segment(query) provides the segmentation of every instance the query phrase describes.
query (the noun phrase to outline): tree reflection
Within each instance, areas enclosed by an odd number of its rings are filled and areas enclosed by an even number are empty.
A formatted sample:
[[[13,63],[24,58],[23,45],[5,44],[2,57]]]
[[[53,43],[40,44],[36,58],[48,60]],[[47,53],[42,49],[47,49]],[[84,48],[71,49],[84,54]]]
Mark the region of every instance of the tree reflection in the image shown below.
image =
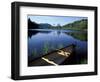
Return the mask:
[[[34,35],[39,34],[37,33],[47,34],[51,32],[52,31],[45,31],[33,30],[28,30],[28,37],[30,38]]]
[[[87,41],[87,32],[67,32],[69,33],[65,32],[65,34],[69,35],[76,39],[83,41]]]

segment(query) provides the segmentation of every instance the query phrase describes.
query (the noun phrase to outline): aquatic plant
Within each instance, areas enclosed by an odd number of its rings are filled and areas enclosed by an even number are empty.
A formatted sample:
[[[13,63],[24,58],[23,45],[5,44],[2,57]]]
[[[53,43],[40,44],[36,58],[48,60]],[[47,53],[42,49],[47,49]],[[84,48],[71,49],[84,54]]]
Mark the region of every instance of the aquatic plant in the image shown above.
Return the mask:
[[[37,54],[37,50],[34,48],[32,52],[32,56],[35,56]]]
[[[44,44],[43,50],[45,54],[48,53],[49,49],[49,44],[50,43],[46,42]]]

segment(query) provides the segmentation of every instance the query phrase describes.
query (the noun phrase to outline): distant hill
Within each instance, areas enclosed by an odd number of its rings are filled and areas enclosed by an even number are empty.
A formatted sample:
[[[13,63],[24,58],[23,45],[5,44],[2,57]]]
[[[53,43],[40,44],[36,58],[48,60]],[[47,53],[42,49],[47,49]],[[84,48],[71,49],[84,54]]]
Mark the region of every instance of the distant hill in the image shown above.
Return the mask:
[[[48,29],[53,26],[49,25],[51,24],[45,23],[41,23],[39,24],[34,22],[29,19],[28,20],[28,29]]]
[[[88,25],[88,20],[86,19],[81,19],[83,20],[79,20],[72,23],[67,24],[62,27],[63,29],[67,29],[78,30],[86,30]]]
[[[39,28],[44,29],[48,29],[52,27],[50,24],[46,23],[41,23],[40,25],[39,23]]]
[[[41,23],[39,24],[30,20],[29,18],[28,20],[28,29],[64,29],[77,30],[87,30],[88,22],[88,20],[86,19],[84,19],[72,22],[73,23],[66,24],[62,26],[61,27],[59,23],[57,26],[53,26],[47,23]]]
[[[29,19],[28,20],[28,29],[38,29],[39,27],[39,25],[38,24],[34,22]]]

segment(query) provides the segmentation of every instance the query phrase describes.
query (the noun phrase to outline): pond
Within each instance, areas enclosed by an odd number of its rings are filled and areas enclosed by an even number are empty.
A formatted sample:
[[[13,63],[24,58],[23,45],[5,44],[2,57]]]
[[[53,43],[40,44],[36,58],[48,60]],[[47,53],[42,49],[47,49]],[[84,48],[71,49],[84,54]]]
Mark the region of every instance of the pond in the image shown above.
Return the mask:
[[[60,30],[44,29],[30,29],[32,30],[28,30],[28,61],[30,61],[42,56],[49,52],[50,52],[54,50],[62,48],[72,44],[75,44],[76,46],[76,57],[72,59],[74,63],[70,63],[73,64],[87,64],[87,58],[88,60],[87,55],[87,31],[82,31],[66,30]]]

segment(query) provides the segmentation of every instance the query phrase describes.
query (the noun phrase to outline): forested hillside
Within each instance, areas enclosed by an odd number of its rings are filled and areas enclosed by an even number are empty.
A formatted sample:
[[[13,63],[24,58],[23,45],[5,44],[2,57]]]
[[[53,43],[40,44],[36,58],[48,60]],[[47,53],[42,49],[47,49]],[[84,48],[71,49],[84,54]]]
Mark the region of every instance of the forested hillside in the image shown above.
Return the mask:
[[[87,19],[81,19],[83,20],[76,21],[72,23],[67,24],[62,27],[63,29],[67,29],[78,30],[86,30],[88,25],[88,23]]]
[[[42,29],[63,29],[67,30],[65,29],[76,30],[85,30],[86,32],[88,24],[88,20],[87,19],[83,19],[81,20],[75,21],[71,23],[66,24],[62,26],[59,24],[57,26],[53,26],[47,23],[43,23],[39,24],[34,22],[29,19],[28,20],[28,29],[39,29],[37,28]]]

